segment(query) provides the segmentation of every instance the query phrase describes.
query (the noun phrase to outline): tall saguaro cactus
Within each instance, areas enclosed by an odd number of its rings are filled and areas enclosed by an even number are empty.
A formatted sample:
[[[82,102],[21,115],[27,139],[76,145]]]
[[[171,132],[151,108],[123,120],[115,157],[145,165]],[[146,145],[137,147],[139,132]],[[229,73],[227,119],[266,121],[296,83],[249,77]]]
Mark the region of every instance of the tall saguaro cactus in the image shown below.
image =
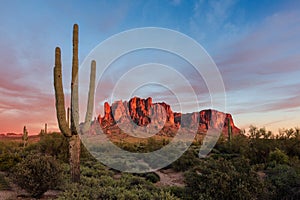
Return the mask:
[[[60,48],[56,46],[55,53],[54,82],[56,104],[56,109],[58,124],[61,131],[63,135],[69,139],[70,166],[71,172],[71,180],[74,182],[80,182],[80,139],[78,134],[79,128],[79,119],[78,96],[78,25],[74,23],[73,30],[73,50],[72,69],[71,92],[71,126],[69,126],[69,123],[66,118],[65,106],[62,79],[62,74],[61,53]],[[88,99],[88,103],[86,115],[85,120],[82,131],[86,131],[90,124],[92,116],[93,110],[94,98],[95,84],[96,62],[92,60],[91,67],[90,82]]]

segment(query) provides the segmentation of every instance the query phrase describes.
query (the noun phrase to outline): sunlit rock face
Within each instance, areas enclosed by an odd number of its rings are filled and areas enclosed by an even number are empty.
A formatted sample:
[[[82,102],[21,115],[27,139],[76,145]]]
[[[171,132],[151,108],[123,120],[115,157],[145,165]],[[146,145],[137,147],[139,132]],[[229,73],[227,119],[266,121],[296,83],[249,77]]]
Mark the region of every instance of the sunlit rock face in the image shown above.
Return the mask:
[[[119,123],[123,124],[134,124],[141,127],[147,127],[150,123],[158,126],[168,130],[172,130],[176,132],[180,127],[191,127],[198,126],[198,131],[205,133],[209,128],[222,130],[222,133],[228,135],[228,121],[232,129],[232,134],[237,134],[241,131],[235,125],[231,114],[225,113],[215,110],[209,109],[198,112],[188,113],[182,114],[184,113],[173,112],[170,105],[169,105],[164,102],[157,103],[153,103],[151,97],[144,99],[138,97],[134,97],[127,101],[118,101],[114,102],[111,106],[106,102],[104,105],[104,116],[99,115],[97,120],[102,128],[106,129],[110,127],[115,126]]]

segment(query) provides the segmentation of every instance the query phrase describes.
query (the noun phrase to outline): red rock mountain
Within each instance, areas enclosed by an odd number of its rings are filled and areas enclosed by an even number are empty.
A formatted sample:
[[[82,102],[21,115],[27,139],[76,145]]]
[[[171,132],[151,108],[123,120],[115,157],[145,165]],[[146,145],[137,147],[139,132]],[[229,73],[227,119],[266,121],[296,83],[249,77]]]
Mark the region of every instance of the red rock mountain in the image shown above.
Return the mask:
[[[238,134],[240,131],[240,129],[236,127],[233,121],[231,114],[225,113],[218,111],[209,109],[198,112],[189,113],[185,114],[173,112],[170,106],[164,102],[158,103],[153,103],[151,97],[144,99],[138,97],[134,97],[128,101],[118,101],[114,102],[111,106],[106,102],[104,105],[104,116],[98,116],[98,121],[100,125],[103,130],[109,130],[109,128],[114,126],[119,123],[124,124],[129,124],[133,122],[140,127],[145,127],[150,124],[154,124],[157,126],[162,128],[161,134],[168,135],[174,135],[176,131],[180,127],[190,127],[194,125],[198,125],[198,133],[204,133],[210,128],[217,129],[221,129],[224,134],[228,135],[228,121],[232,129],[232,134]]]

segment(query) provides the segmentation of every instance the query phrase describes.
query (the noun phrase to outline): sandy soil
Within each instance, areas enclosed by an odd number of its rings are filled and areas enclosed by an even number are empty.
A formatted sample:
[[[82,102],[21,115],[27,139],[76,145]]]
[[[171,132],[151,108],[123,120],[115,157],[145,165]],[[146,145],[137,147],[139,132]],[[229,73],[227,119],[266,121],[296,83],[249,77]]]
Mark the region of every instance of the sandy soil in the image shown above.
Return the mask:
[[[182,172],[175,172],[174,170],[170,169],[166,170],[161,170],[154,172],[160,177],[160,181],[155,184],[158,186],[174,186],[183,187],[185,186],[184,181],[184,177]]]

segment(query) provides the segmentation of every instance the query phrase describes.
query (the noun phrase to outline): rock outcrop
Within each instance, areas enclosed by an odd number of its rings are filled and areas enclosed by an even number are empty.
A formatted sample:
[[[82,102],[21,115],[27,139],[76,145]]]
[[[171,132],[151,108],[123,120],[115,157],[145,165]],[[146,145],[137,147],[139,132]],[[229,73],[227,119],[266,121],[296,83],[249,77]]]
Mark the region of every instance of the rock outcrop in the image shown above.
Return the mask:
[[[228,125],[229,120],[231,125],[233,134],[238,134],[240,131],[240,129],[236,127],[233,121],[231,114],[225,113],[215,110],[209,109],[198,112],[189,113],[185,114],[173,112],[170,106],[164,102],[158,103],[153,103],[151,97],[144,99],[138,97],[134,97],[128,101],[118,101],[114,102],[111,106],[106,102],[104,105],[104,116],[98,116],[98,121],[101,127],[106,130],[110,127],[114,126],[119,123],[123,124],[133,124],[142,127],[146,127],[150,124],[154,124],[158,127],[163,127],[162,133],[165,130],[176,130],[180,127],[185,127],[198,126],[198,132],[204,133],[210,128],[222,130],[223,134],[227,135]]]

